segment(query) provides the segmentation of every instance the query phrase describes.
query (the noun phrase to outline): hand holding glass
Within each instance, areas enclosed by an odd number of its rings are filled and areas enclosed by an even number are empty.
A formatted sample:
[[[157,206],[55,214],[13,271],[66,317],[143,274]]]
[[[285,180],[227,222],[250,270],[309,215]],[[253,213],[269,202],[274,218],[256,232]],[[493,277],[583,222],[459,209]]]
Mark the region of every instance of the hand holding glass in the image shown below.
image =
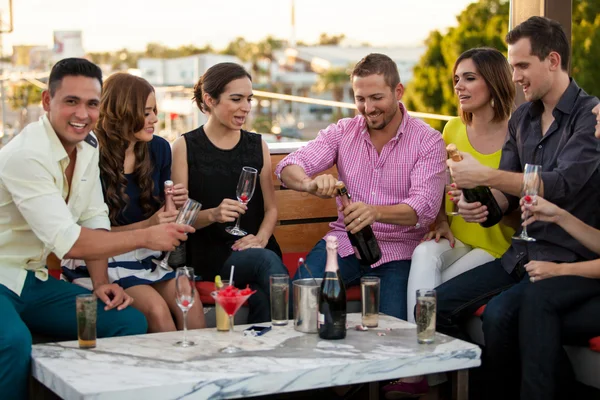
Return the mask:
[[[195,286],[195,282],[194,269],[187,267],[181,267],[176,269],[176,302],[183,313],[183,340],[175,343],[176,346],[187,347],[194,346],[195,342],[187,340],[187,313],[194,304],[196,287]]]
[[[255,190],[256,181],[258,172],[255,168],[244,166],[242,170],[237,186],[236,193],[237,198],[242,204],[246,205],[251,199]],[[226,228],[226,232],[235,236],[244,236],[248,233],[240,228],[240,223],[241,215],[237,220],[235,226]]]
[[[192,199],[188,198],[185,203],[180,209],[175,222],[179,224],[193,225],[196,219],[197,215],[201,208],[201,203],[198,202]],[[168,259],[171,254],[171,250],[160,260],[154,259],[153,262],[165,270],[169,270]]]
[[[538,195],[541,183],[541,174],[542,168],[540,165],[526,164],[524,169],[523,178],[523,188],[522,192],[525,202],[532,205],[535,201],[535,196]],[[521,234],[517,236],[513,236],[512,239],[533,242],[537,240],[534,238],[527,235],[527,227],[523,225]],[[527,219],[527,214],[524,218]]]

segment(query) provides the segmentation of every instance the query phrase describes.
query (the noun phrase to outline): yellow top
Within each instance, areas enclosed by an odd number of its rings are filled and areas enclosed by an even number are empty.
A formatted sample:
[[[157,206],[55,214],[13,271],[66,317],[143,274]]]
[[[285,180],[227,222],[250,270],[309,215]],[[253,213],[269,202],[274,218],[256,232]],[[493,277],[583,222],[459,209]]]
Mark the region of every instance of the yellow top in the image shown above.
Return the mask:
[[[450,227],[454,236],[462,242],[475,248],[481,248],[497,258],[501,257],[509,247],[511,242],[511,237],[514,233],[513,229],[501,223],[495,225],[489,228],[485,228],[478,224],[465,222],[463,218],[459,217],[451,217]],[[460,118],[454,118],[445,125],[443,132],[443,139],[446,144],[453,143],[456,145],[459,151],[469,153],[482,164],[492,168],[498,168],[501,156],[501,150],[491,154],[483,154],[476,151],[471,144],[467,136],[466,127]]]
[[[46,280],[48,275],[45,265],[46,258],[51,251],[59,258],[63,258],[80,236],[81,227],[111,230],[107,207],[104,202],[98,167],[99,156],[98,149],[85,142],[77,143],[77,155],[68,202],[64,201],[69,193],[65,172],[70,162],[67,154],[52,126],[45,115],[38,121],[29,125],[0,150],[0,284],[20,296],[28,271],[33,271],[37,279]]]

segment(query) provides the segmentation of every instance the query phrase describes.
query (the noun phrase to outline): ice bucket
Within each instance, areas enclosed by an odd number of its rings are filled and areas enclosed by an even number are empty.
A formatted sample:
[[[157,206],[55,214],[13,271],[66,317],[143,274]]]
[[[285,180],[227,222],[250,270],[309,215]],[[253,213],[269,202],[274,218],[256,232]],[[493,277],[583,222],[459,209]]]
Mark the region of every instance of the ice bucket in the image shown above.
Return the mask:
[[[322,279],[311,279],[301,279],[293,281],[293,293],[294,315],[294,329],[301,332],[310,333],[318,333],[317,320],[319,297]]]

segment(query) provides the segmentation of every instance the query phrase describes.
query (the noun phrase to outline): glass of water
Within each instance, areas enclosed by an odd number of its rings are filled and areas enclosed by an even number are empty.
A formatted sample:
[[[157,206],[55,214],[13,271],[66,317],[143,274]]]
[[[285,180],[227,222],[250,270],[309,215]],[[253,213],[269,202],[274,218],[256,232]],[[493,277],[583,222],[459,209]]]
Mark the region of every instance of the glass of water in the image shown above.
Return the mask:
[[[362,314],[362,325],[366,327],[373,328],[378,326],[380,295],[380,278],[371,276],[365,276],[361,278],[361,292]]]
[[[419,289],[416,293],[416,314],[417,336],[418,343],[425,344],[429,344],[434,342],[436,323],[436,291],[433,289]]]
[[[272,324],[275,326],[282,326],[288,324],[289,314],[289,276],[286,274],[276,274],[270,276],[270,294],[271,316]]]

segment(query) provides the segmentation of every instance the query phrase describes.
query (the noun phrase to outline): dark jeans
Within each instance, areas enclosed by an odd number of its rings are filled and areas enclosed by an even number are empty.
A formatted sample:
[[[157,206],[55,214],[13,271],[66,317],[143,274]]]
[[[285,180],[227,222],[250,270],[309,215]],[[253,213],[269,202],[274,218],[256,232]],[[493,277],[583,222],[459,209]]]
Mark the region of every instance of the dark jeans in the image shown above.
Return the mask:
[[[499,258],[464,273],[444,283],[436,288],[438,299],[437,331],[465,340],[471,340],[461,328],[462,323],[471,318],[476,310],[487,303],[482,319],[486,347],[484,357],[486,399],[517,399],[520,379],[518,337],[518,323],[519,309],[525,289],[530,285],[527,274],[520,280],[514,276],[507,274],[501,265]]]
[[[563,344],[586,345],[589,339],[600,334],[600,280],[573,276],[562,276],[539,281],[528,286],[524,294],[519,317],[519,333],[521,360],[523,373],[521,385],[521,400],[546,400],[572,398],[574,376],[570,363],[562,346]]]
[[[242,251],[234,251],[226,261],[220,272],[223,279],[229,279],[231,269],[231,265],[235,265],[234,274],[234,285],[239,288],[243,288],[248,285],[257,292],[248,298],[249,308],[248,322],[249,324],[271,321],[270,310],[270,285],[269,276],[276,274],[288,274],[288,271],[279,256],[271,250],[250,248]],[[289,294],[293,293],[290,289]]]
[[[600,320],[594,316],[600,315],[600,281],[580,277],[566,276],[547,279],[531,284],[527,273],[520,279],[506,273],[497,259],[458,276],[436,288],[438,297],[438,331],[466,340],[470,340],[460,327],[481,306],[487,303],[482,319],[485,342],[483,365],[485,379],[482,384],[486,393],[485,399],[543,399],[568,398],[573,388],[573,373],[561,344],[587,345],[587,340],[600,334]]]
[[[402,260],[389,262],[372,269],[366,274],[362,272],[361,266],[357,258],[353,255],[341,258],[338,254],[338,262],[340,273],[346,287],[360,285],[360,278],[363,276],[376,276],[380,278],[380,312],[402,319],[406,320],[406,310],[407,286],[410,269],[411,260]],[[321,278],[324,276],[325,266],[327,257],[325,240],[320,240],[306,257],[306,262],[312,273],[315,278]],[[310,277],[306,271],[299,268],[294,276],[294,280]]]
[[[23,289],[20,296],[13,292],[3,285],[0,285],[0,399],[27,399],[27,379],[31,372],[30,361],[32,341],[31,332],[63,340],[77,340],[77,323],[75,305],[77,295],[91,292],[77,285],[49,277],[47,281],[42,281],[36,278],[33,272],[28,271]],[[147,330],[147,323],[143,314],[131,306],[121,311],[114,309],[105,312],[103,302],[97,301],[97,334],[99,338],[106,337],[144,334]]]

